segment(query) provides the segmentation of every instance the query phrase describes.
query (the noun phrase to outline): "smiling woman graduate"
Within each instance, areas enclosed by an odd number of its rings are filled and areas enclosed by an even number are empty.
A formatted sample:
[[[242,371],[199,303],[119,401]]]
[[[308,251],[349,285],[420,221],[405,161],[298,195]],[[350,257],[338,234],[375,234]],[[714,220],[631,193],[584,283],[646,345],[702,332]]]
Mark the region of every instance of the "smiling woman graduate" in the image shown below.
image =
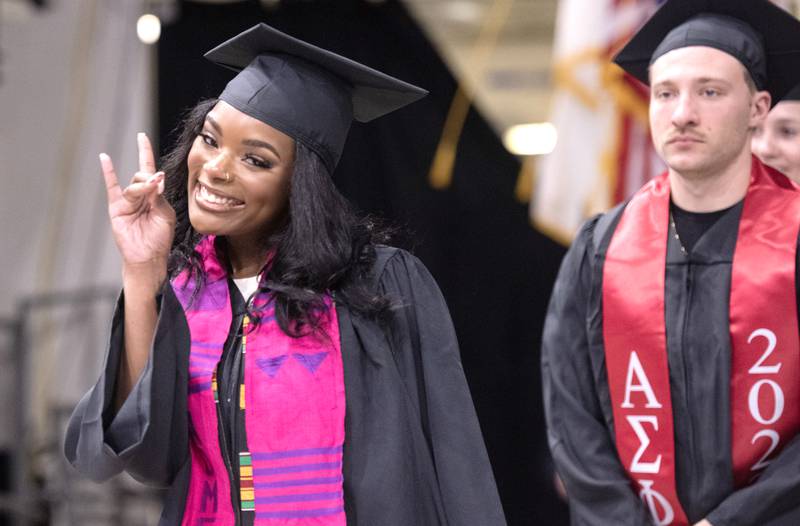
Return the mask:
[[[71,464],[98,481],[124,470],[143,482],[169,487],[160,525],[187,525],[498,525],[505,524],[490,466],[460,362],[457,342],[445,303],[433,279],[418,260],[402,250],[383,246],[377,229],[356,217],[330,180],[352,120],[369,121],[424,96],[425,91],[260,24],[210,51],[206,56],[218,64],[240,71],[217,99],[199,104],[188,116],[177,144],[158,173],[147,137],[139,135],[140,168],[127,188],[120,188],[110,158],[101,154],[113,234],[122,257],[124,290],[114,318],[105,372],[73,412],[64,447]]]

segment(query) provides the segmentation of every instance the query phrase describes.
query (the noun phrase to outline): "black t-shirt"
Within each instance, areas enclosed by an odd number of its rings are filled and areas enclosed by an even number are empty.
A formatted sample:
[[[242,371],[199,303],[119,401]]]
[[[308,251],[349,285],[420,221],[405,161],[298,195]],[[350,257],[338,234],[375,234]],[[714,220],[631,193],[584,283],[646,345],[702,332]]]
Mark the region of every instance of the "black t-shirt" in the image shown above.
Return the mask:
[[[693,212],[687,211],[670,202],[670,212],[681,244],[687,252],[691,252],[695,244],[706,231],[717,222],[717,220],[730,210],[736,205],[720,210],[712,212]]]

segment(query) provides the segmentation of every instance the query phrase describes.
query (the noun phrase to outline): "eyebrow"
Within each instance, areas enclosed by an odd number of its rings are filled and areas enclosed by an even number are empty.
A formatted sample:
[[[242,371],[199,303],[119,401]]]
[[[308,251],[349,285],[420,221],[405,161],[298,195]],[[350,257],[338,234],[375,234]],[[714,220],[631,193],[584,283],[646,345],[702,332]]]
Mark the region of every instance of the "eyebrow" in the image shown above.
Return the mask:
[[[223,135],[222,130],[220,126],[211,115],[207,115],[206,117],[206,121],[209,122],[216,132],[221,136]]]
[[[702,84],[715,83],[720,83],[728,86],[732,84],[728,81],[724,79],[718,78],[704,77],[699,79],[698,78],[698,83]]]
[[[719,78],[706,77],[702,77],[694,81],[698,84],[721,83],[721,84],[730,85],[731,83],[725,79]],[[665,79],[653,84],[653,87],[657,86],[666,85],[672,85],[676,84],[676,81],[672,79]]]
[[[261,140],[253,139],[246,139],[242,141],[243,145],[254,147],[264,148],[269,150],[281,160],[281,156],[275,147],[271,144],[267,142]],[[207,115],[206,120],[214,129],[220,136],[224,136],[220,125],[215,120],[211,115]]]
[[[246,139],[242,141],[242,144],[249,146],[256,147],[264,148],[269,150],[277,156],[280,161],[281,157],[276,148],[271,144],[260,140],[252,139]]]
[[[788,125],[796,125],[800,123],[800,119],[792,117],[780,117],[775,120],[775,124],[783,126]]]

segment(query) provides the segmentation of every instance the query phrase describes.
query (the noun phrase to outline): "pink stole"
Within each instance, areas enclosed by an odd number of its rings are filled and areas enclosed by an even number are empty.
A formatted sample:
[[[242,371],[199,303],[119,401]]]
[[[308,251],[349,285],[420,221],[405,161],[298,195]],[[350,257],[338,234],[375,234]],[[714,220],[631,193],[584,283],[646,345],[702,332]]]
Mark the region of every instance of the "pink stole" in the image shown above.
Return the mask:
[[[751,181],[743,206],[732,268],[729,317],[732,348],[730,403],[733,470],[737,488],[752,482],[789,439],[800,431],[800,381],[800,342],[798,337],[795,271],[798,230],[800,226],[800,193],[785,177],[753,159]],[[666,173],[644,186],[628,203],[608,248],[603,271],[603,324],[606,364],[615,424],[616,446],[623,466],[659,526],[689,524],[676,493],[674,437],[664,314],[665,265],[669,222],[669,185]]]
[[[292,338],[283,333],[274,318],[274,307],[265,296],[258,295],[253,302],[262,317],[257,325],[245,317],[243,330],[242,353],[245,380],[240,386],[239,408],[244,410],[247,451],[239,451],[239,480],[234,481],[239,487],[240,514],[254,513],[254,523],[273,526],[345,526],[342,470],[345,406],[344,380],[337,315],[331,300],[322,319],[324,334]],[[226,273],[216,256],[213,236],[207,236],[196,247],[202,258],[207,280],[193,299],[194,284],[186,271],[174,279],[172,285],[185,311],[191,336],[189,365],[188,406],[191,423],[190,450],[192,470],[182,525],[189,526],[203,524],[232,525],[236,523],[231,497],[231,477],[235,472],[226,465],[220,444],[216,371],[232,321],[231,307]]]

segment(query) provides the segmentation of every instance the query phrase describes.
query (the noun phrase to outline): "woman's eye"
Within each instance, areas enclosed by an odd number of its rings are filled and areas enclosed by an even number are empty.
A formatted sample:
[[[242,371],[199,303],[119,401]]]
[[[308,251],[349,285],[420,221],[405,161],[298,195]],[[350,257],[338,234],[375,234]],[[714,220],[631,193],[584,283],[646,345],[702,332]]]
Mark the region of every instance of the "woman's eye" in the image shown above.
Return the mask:
[[[264,169],[270,169],[273,167],[273,163],[253,156],[247,156],[244,161],[256,167]]]
[[[206,133],[201,133],[200,136],[203,142],[207,145],[213,147],[217,147],[217,143],[216,141],[210,134]]]
[[[797,130],[793,128],[787,128],[782,128],[781,130],[781,134],[785,137],[793,137],[797,135]]]
[[[712,89],[708,88],[704,90],[703,91],[703,95],[707,97],[715,97],[719,95],[719,91],[715,89]]]

